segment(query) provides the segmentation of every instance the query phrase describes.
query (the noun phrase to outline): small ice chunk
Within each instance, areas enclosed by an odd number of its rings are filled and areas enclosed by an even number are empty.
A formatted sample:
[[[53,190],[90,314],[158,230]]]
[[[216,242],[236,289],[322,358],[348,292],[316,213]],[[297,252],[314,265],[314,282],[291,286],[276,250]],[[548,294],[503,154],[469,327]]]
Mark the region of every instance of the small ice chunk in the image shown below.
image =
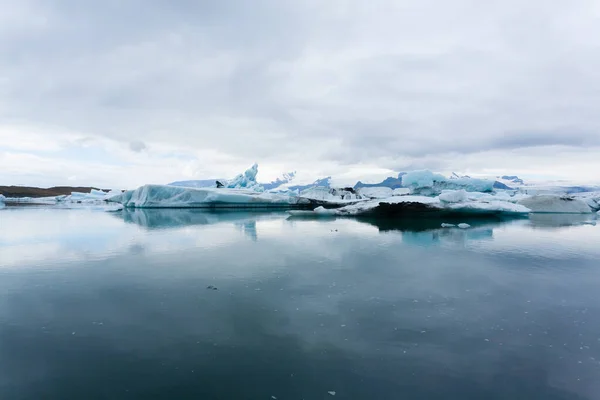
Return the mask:
[[[469,224],[465,223],[461,223],[457,225],[459,227],[457,228],[463,229],[467,229],[471,227]]]
[[[449,228],[457,226],[454,224],[446,223],[442,223],[441,226],[443,228]]]
[[[332,396],[335,396],[336,394],[336,392],[334,391],[329,391],[328,394]]]

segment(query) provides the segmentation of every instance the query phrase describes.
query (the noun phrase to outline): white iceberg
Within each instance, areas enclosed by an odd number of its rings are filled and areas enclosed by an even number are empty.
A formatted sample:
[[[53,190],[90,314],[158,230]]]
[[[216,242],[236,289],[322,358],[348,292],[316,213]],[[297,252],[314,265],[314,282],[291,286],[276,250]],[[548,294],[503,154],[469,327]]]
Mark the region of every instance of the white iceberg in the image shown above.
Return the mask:
[[[388,187],[373,186],[375,187],[362,187],[356,190],[362,197],[370,199],[383,198],[388,198],[393,196],[394,190]]]
[[[402,185],[407,188],[410,188],[414,194],[434,195],[440,194],[443,190],[458,190],[463,189],[470,192],[493,192],[494,188],[494,181],[489,180],[464,177],[449,179],[442,175],[433,173],[429,170],[411,171],[402,176]]]
[[[455,191],[447,191],[441,192],[443,193],[439,195],[440,202],[441,201],[445,203],[458,203],[467,200],[467,192],[464,190],[457,190]]]
[[[593,211],[586,202],[577,198],[569,196],[547,195],[536,195],[519,200],[518,204],[525,206],[535,213],[590,213]]]
[[[338,204],[342,205],[359,201],[364,200],[363,196],[352,189],[352,190],[330,188],[324,187],[313,187],[300,192],[299,197],[301,198],[325,202],[332,204]]]
[[[449,228],[457,226],[454,224],[446,223],[442,223],[441,226],[443,228]]]
[[[472,226],[466,223],[461,223],[457,225],[458,228],[463,229],[467,229],[471,227]]]
[[[357,201],[351,204],[336,209],[332,211],[337,215],[343,216],[367,214],[384,210],[399,210],[408,212],[433,211],[444,211],[459,214],[483,214],[492,215],[496,214],[517,215],[526,215],[532,211],[525,206],[506,201],[498,200],[494,200],[494,196],[486,197],[482,199],[470,200],[467,192],[459,192],[459,194],[452,192],[446,192],[444,197],[448,199],[455,200],[463,199],[462,201],[452,202],[442,201],[440,197],[418,196],[414,195],[400,196],[394,196],[389,198]]]
[[[4,195],[0,194],[0,203],[4,203],[6,198],[5,197]]]
[[[249,189],[258,192],[264,192],[264,187],[257,182],[256,177],[258,173],[258,164],[255,163],[252,167],[248,169],[242,174],[240,174],[233,179],[227,183],[226,188],[237,189]]]
[[[409,195],[411,191],[410,190],[409,188],[394,188],[393,191],[392,195],[395,196],[400,196]]]
[[[309,200],[289,195],[263,192],[257,192],[253,190],[218,188],[190,188],[162,185],[145,185],[135,190],[126,192],[108,199],[109,202],[119,203],[128,208],[273,208],[288,208],[304,204],[310,204]]]

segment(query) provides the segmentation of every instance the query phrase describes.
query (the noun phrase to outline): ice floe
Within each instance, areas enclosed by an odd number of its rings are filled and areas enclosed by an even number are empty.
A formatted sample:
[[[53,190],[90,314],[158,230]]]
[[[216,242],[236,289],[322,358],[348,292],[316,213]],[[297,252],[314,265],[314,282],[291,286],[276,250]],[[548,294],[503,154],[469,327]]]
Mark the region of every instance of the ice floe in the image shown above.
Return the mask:
[[[247,208],[285,208],[305,204],[310,204],[309,200],[300,197],[266,192],[257,192],[251,189],[203,188],[190,188],[162,185],[145,185],[135,190],[126,192],[108,199],[109,202],[119,203],[128,208]]]
[[[525,206],[535,213],[591,213],[592,211],[591,207],[584,201],[578,198],[568,196],[546,195],[536,195],[519,200],[518,204]]]

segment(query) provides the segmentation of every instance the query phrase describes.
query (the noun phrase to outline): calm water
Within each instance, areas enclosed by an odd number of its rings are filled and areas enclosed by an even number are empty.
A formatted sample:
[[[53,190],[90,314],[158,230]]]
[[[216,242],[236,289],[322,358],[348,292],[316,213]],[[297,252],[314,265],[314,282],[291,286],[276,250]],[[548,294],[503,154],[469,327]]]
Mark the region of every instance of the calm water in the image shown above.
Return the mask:
[[[0,211],[0,399],[459,399],[600,399],[600,226],[581,225],[590,217],[539,216],[532,220],[482,223],[467,231],[433,229],[440,221],[417,223],[346,219],[316,220],[288,220],[286,214],[218,213],[178,210],[113,213],[84,210],[55,210],[39,208],[6,208]]]

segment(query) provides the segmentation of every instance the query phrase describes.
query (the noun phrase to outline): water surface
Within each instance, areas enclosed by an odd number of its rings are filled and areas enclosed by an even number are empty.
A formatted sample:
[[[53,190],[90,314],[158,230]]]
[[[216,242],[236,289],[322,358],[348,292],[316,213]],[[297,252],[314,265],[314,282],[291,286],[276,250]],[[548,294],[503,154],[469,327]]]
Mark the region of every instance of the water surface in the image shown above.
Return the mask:
[[[194,210],[142,210],[113,213],[86,210],[10,207],[0,210],[0,399],[545,399],[600,399],[600,226],[582,225],[591,217],[540,215],[528,220],[473,222],[470,230],[438,229],[439,221],[408,221],[337,219],[289,219],[285,213],[205,212]]]

